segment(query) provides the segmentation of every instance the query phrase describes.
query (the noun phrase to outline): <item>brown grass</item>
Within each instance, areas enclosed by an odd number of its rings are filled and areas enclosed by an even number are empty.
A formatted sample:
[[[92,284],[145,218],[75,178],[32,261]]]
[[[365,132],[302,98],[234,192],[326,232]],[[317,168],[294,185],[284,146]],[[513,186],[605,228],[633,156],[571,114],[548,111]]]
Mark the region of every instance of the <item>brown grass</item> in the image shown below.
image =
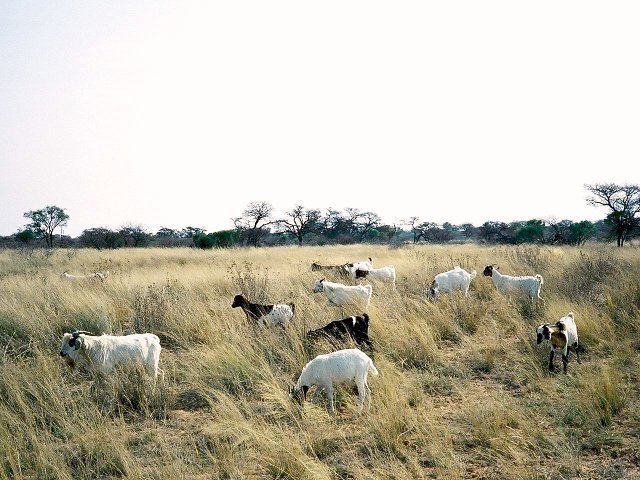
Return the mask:
[[[95,478],[173,479],[236,478],[310,479],[529,478],[637,478],[640,474],[640,359],[640,256],[637,248],[587,247],[583,248],[447,246],[408,246],[401,248],[359,245],[347,246],[200,251],[192,249],[93,250],[0,252],[0,479],[29,478],[64,479]],[[353,344],[323,341],[309,348],[303,340],[304,332],[358,311],[327,306],[324,295],[310,293],[316,277],[310,270],[311,261],[334,264],[372,257],[376,266],[394,265],[398,271],[397,291],[375,283],[370,312],[375,364],[382,375],[371,378],[372,410],[358,417],[353,388],[338,387],[335,417],[328,414],[324,397],[301,406],[287,395],[305,363],[317,354]],[[155,389],[138,369],[121,369],[101,385],[87,371],[69,371],[57,354],[62,333],[76,329],[117,334],[150,331],[160,335],[165,382]],[[571,355],[568,375],[546,373],[548,349],[535,346],[535,326],[542,321],[554,321],[573,310],[584,350],[581,365]],[[241,291],[257,302],[296,302],[296,316],[288,329],[264,330],[248,322],[241,310],[231,308],[232,297]],[[501,297],[481,271],[486,264],[498,264],[505,274],[543,274],[545,305],[532,304],[527,299]],[[467,300],[458,294],[430,304],[425,293],[434,275],[457,265],[478,272]],[[68,282],[58,276],[64,270],[74,274],[110,271],[105,282]]]

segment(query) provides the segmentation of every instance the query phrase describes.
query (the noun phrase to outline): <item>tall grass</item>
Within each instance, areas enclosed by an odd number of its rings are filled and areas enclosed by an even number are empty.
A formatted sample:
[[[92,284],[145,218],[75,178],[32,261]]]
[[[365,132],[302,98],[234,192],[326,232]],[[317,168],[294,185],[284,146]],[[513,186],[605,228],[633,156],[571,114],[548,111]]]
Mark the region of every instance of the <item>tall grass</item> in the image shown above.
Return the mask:
[[[358,245],[200,251],[192,249],[9,251],[0,254],[0,479],[138,478],[143,479],[207,478],[335,479],[340,478],[631,478],[639,473],[638,451],[640,319],[640,256],[635,248],[482,247],[474,245],[389,247]],[[339,263],[369,258],[378,266],[394,265],[398,273],[397,291],[376,283],[369,311],[374,360],[381,375],[369,379],[372,391],[371,411],[357,416],[354,388],[338,386],[335,417],[328,413],[324,395],[301,405],[287,395],[305,363],[316,355],[355,344],[325,340],[309,345],[303,333],[360,310],[327,306],[324,295],[311,293],[315,277],[310,262]],[[154,386],[138,368],[123,368],[106,378],[97,378],[88,370],[70,371],[57,355],[63,333],[77,329],[116,334],[150,331],[161,337],[164,381]],[[535,345],[535,325],[554,321],[573,310],[583,348],[580,365],[572,355],[567,376],[547,373],[548,348]],[[498,264],[505,274],[543,274],[545,304],[533,304],[526,298],[501,296],[481,271],[486,264]],[[241,292],[257,303],[296,303],[296,316],[288,329],[259,327],[231,304],[234,295]],[[425,298],[433,276],[456,265],[479,272],[466,299],[459,295],[445,296],[435,304]],[[58,275],[65,270],[75,274],[109,271],[105,282],[68,282]]]

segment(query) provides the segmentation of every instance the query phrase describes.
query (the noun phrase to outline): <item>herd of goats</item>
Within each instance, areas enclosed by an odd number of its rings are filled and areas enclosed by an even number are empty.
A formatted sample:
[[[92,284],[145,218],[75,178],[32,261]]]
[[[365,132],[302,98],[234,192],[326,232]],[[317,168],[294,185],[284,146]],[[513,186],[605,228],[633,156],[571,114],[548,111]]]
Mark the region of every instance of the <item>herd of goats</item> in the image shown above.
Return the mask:
[[[75,331],[63,335],[60,355],[71,368],[79,364],[106,375],[119,365],[141,363],[155,382],[159,374],[164,379],[164,373],[159,367],[161,347],[159,337],[151,332],[117,336],[103,334],[98,336],[85,331]],[[358,413],[362,410],[365,400],[370,407],[370,391],[367,380],[368,374],[377,375],[378,371],[369,356],[357,347],[316,356],[304,366],[295,386],[290,388],[290,394],[305,402],[310,387],[316,386],[315,396],[324,391],[329,401],[330,412],[334,413],[334,385],[341,383],[356,385],[358,393]],[[567,373],[569,348],[575,351],[578,362],[578,336],[573,312],[569,313],[553,324],[543,323],[536,328],[537,343],[548,342],[550,347],[549,370],[554,371],[553,361],[556,350],[562,351],[563,372]],[[365,313],[330,322],[322,328],[305,333],[307,340],[328,337],[342,339],[349,337],[362,349],[372,352],[373,346],[368,334],[369,315]],[[313,262],[310,270],[347,279],[370,279],[390,284],[395,290],[396,274],[393,265],[374,269],[372,259],[338,265],[323,265]],[[263,326],[287,326],[295,314],[295,303],[265,304],[251,303],[242,293],[234,297],[231,307],[241,307],[249,320]],[[329,305],[357,305],[366,310],[370,301],[373,287],[369,284],[348,285],[323,279],[315,281],[313,293],[325,293]],[[483,275],[491,278],[497,290],[502,293],[520,292],[529,296],[532,301],[544,302],[540,295],[543,279],[542,275],[526,276],[502,275],[494,265],[484,267]],[[428,299],[435,301],[443,294],[461,292],[467,298],[471,281],[476,277],[476,271],[469,272],[457,266],[453,269],[436,275],[427,293]],[[85,276],[72,275],[65,271],[61,276],[70,280],[105,280],[105,275],[98,273]]]

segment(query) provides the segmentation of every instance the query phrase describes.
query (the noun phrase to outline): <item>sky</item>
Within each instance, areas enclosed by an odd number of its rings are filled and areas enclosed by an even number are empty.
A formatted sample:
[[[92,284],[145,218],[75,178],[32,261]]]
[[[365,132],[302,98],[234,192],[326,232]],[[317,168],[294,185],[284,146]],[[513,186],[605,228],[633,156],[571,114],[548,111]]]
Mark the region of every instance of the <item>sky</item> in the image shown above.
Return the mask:
[[[585,183],[640,184],[640,1],[560,1],[323,1],[60,1],[0,0],[0,236],[13,234],[29,222],[22,213],[54,204],[65,209],[70,218],[64,233],[75,237],[88,228],[140,224],[152,233],[161,228],[201,227],[210,232],[230,228],[250,202],[268,201],[280,217],[296,205],[321,209],[353,208],[377,213],[385,223],[397,224],[413,215],[423,221],[459,224],[536,219],[600,220],[608,210],[587,205]]]

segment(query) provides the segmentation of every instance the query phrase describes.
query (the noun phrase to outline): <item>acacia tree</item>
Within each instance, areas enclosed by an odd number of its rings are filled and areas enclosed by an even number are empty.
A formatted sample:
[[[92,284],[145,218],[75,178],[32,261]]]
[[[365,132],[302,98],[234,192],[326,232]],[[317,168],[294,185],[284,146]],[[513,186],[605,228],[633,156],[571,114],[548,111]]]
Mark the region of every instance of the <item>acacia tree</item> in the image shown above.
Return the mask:
[[[269,231],[267,227],[277,222],[272,220],[273,206],[269,203],[264,201],[250,203],[244,211],[242,217],[233,218],[232,220],[236,228],[242,232],[245,236],[247,243],[254,246],[258,245],[260,241]]]
[[[281,230],[294,236],[297,240],[299,245],[302,246],[304,237],[311,233],[318,232],[321,215],[320,209],[306,209],[298,204],[290,211],[286,214],[288,218],[278,220],[277,223]]]
[[[54,231],[59,226],[66,226],[67,222],[70,217],[66,214],[65,209],[55,206],[47,206],[42,209],[38,210],[26,212],[22,215],[32,221],[25,227],[31,230],[40,238],[44,238],[48,248],[53,248]]]
[[[612,211],[606,216],[606,221],[609,226],[612,237],[615,236],[618,247],[622,247],[627,237],[640,226],[640,220],[636,216],[640,211],[640,186],[636,185],[620,185],[610,183],[604,184],[585,185],[585,188],[593,194],[585,199],[590,206],[603,206],[607,207]]]

